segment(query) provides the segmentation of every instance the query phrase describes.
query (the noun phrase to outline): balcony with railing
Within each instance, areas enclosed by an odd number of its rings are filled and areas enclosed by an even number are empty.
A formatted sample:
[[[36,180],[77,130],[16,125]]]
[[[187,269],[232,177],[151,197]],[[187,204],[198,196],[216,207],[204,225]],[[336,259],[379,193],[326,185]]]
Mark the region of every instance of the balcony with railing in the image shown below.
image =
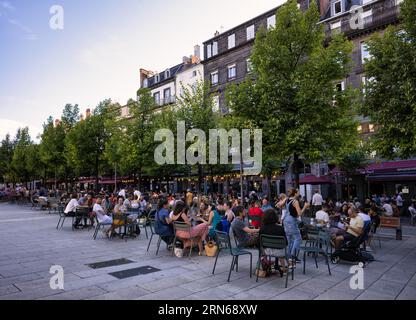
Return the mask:
[[[339,18],[332,18],[324,21],[327,38],[331,38],[334,33],[340,32],[349,37],[352,37],[363,32],[376,29],[391,24],[398,22],[399,6],[399,0],[384,0],[382,1],[371,2],[363,6],[363,12],[370,10],[372,11],[371,15],[364,18],[361,21],[357,20],[358,14],[354,11],[346,13]],[[336,22],[341,22],[338,28],[330,28]]]
[[[165,98],[156,99],[156,103],[158,106],[162,106],[171,104],[175,104],[176,102],[176,96],[172,95],[171,96],[163,97]]]

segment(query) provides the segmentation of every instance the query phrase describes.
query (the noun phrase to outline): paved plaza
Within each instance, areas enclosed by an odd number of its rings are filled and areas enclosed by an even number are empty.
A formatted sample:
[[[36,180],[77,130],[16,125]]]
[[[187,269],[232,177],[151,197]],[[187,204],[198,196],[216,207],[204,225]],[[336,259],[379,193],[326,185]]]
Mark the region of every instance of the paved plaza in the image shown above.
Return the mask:
[[[316,269],[312,257],[308,259],[306,275],[302,275],[302,268],[298,265],[293,282],[290,278],[286,289],[283,278],[275,276],[256,282],[255,277],[249,278],[249,257],[241,257],[239,273],[232,272],[231,282],[227,283],[228,272],[232,257],[224,255],[220,255],[215,276],[211,274],[215,258],[194,256],[190,258],[178,258],[170,255],[163,244],[158,256],[155,255],[157,239],[154,240],[148,253],[146,250],[148,242],[144,233],[137,239],[125,241],[120,239],[105,240],[100,233],[96,241],[92,240],[93,231],[81,230],[72,231],[69,218],[62,230],[56,230],[58,216],[26,207],[1,203],[0,211],[0,300],[25,300],[29,299],[68,300],[92,299],[106,300],[110,299],[171,300],[218,300],[231,299],[246,300],[333,299],[337,300],[364,299],[411,300],[416,299],[416,227],[403,226],[403,241],[396,241],[391,230],[382,230],[381,250],[376,240],[373,245],[376,260],[364,269],[364,290],[350,290],[350,264],[331,265],[333,276],[329,276],[323,259],[319,258],[319,268]],[[60,265],[64,267],[64,290],[51,290],[50,285],[50,269],[52,265]],[[120,279],[109,273],[137,268],[143,266],[156,268],[161,271]],[[92,269],[89,264],[124,258],[133,262],[111,267]],[[253,271],[257,258],[257,252],[253,250]]]

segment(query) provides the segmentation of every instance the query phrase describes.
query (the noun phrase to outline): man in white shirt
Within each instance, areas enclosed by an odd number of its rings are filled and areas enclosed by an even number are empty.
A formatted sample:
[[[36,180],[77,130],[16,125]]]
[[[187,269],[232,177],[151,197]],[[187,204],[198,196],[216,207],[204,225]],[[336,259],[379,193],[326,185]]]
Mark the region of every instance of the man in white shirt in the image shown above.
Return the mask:
[[[400,215],[403,215],[403,209],[404,203],[402,195],[402,193],[399,193],[396,198],[396,203],[400,213]]]
[[[327,213],[329,209],[328,205],[324,204],[326,205],[323,205],[322,210],[317,211],[316,214],[315,218],[317,222],[317,224],[322,225],[326,225],[329,221],[329,217],[328,213]]]
[[[101,198],[97,198],[96,202],[93,207],[93,212],[95,212],[97,218],[100,223],[106,223],[104,224],[111,223],[112,223],[112,217],[109,216],[105,214],[104,210],[101,205],[102,204],[102,200]]]
[[[76,208],[79,206],[78,199],[77,200],[78,196],[76,193],[73,193],[70,201],[66,207],[65,212],[64,210],[65,215],[66,215],[70,216],[71,214],[76,212]]]
[[[382,207],[383,211],[384,211],[384,215],[388,217],[392,217],[393,215],[393,210],[392,206],[388,203],[384,203]]]
[[[318,188],[317,190],[316,188],[315,193],[312,198],[312,214],[317,212],[318,211],[322,210],[323,198],[321,194],[320,195]]]

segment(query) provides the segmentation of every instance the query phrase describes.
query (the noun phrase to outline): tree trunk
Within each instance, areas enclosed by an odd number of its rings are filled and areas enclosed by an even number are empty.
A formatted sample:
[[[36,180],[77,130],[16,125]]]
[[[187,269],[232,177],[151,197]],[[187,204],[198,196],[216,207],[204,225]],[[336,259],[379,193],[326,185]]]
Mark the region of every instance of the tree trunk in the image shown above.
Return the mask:
[[[95,179],[95,192],[97,193],[99,192],[98,188],[99,180],[99,157],[100,156],[96,155],[95,164],[95,174],[96,172]]]
[[[299,156],[298,154],[294,154],[294,162],[293,169],[295,177],[295,188],[298,189],[299,189],[300,185],[299,165]]]
[[[243,163],[242,152],[240,152],[240,183],[241,201],[241,205],[244,207],[245,202],[244,195],[243,175]]]
[[[210,184],[210,188],[211,192],[213,192],[214,186],[213,170],[213,168],[211,165],[210,170],[211,177]]]
[[[349,178],[349,174],[348,171],[346,175],[347,183],[347,192],[348,202],[350,199],[350,189]]]
[[[201,187],[203,180],[203,170],[202,165],[198,164],[198,185],[197,189],[198,193],[201,193]]]

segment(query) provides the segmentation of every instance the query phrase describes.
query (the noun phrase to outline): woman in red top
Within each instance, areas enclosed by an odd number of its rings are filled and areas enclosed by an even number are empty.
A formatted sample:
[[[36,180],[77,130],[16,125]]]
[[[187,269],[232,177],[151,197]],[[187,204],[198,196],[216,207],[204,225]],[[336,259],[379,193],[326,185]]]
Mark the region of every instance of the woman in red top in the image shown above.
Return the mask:
[[[252,206],[249,210],[249,219],[251,220],[251,224],[254,228],[258,229],[260,228],[262,223],[261,223],[263,216],[263,212],[260,207],[261,205],[260,201],[255,201],[254,206]]]

